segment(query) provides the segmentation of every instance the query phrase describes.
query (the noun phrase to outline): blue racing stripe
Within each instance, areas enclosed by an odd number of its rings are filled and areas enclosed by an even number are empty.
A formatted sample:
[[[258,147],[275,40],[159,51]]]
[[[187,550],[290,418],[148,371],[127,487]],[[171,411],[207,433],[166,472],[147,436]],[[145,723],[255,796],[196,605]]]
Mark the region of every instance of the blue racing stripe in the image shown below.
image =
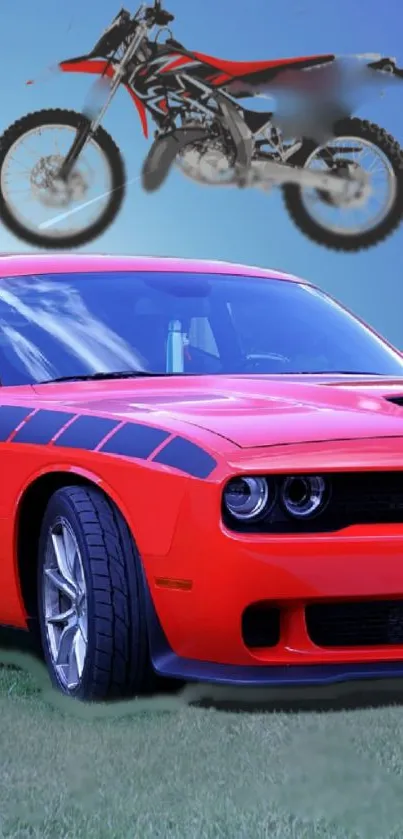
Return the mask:
[[[18,426],[34,409],[22,406],[18,406],[0,405],[0,442],[6,441],[12,433]]]
[[[163,448],[152,461],[175,468],[194,477],[201,478],[207,478],[217,465],[216,460],[202,448],[195,444],[181,437],[176,437]]]
[[[100,452],[142,459],[147,459],[159,445],[170,436],[170,433],[161,429],[141,424],[129,422],[120,428],[99,450]]]
[[[65,429],[53,444],[59,446],[88,450],[94,450],[109,433],[121,423],[108,418],[83,415],[78,417],[74,422]]]
[[[0,405],[0,442],[6,441],[19,425],[28,418],[27,422],[18,430],[11,442],[15,443],[47,446],[60,433],[53,445],[57,446],[92,451],[96,450],[102,453],[145,460],[151,457],[154,451],[171,437],[171,432],[141,423],[127,421],[123,426],[121,420],[89,415],[79,415],[69,412],[43,409],[37,410],[23,406]],[[193,477],[203,479],[208,477],[217,465],[216,460],[201,447],[181,437],[175,437],[158,452],[152,461],[175,469]],[[98,450],[98,447],[112,431],[112,434]],[[66,428],[70,420],[75,420]]]
[[[43,410],[39,410],[16,434],[12,442],[28,444],[45,445],[49,444],[52,439],[75,414],[59,411]]]

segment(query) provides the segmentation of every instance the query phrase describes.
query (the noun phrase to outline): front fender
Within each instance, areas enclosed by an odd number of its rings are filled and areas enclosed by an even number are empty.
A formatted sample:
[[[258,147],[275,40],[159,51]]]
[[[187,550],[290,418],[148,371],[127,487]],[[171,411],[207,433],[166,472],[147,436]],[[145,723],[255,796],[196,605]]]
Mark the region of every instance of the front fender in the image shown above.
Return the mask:
[[[2,623],[22,629],[26,628],[26,612],[22,595],[18,561],[18,536],[22,505],[29,491],[41,481],[54,475],[74,480],[75,476],[83,478],[103,491],[116,505],[133,535],[149,577],[153,559],[158,556],[160,563],[168,556],[175,536],[180,512],[188,490],[190,478],[151,465],[147,467],[112,457],[104,458],[97,454],[80,451],[65,460],[60,460],[52,447],[46,447],[47,456],[44,463],[44,447],[33,447],[31,451],[17,453],[13,450],[2,453],[2,468],[7,476],[7,487],[0,491],[0,611]]]

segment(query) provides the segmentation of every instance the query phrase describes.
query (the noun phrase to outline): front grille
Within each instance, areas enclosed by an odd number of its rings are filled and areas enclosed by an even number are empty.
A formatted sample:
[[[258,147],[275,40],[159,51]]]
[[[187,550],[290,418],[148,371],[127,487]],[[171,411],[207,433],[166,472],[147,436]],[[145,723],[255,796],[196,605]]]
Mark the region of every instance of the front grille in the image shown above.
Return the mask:
[[[332,492],[333,498],[328,510],[329,514],[350,523],[394,523],[403,521],[403,476],[402,472],[380,473],[365,473],[336,475],[332,479]]]
[[[230,530],[248,533],[315,533],[336,531],[352,525],[403,523],[403,472],[394,472],[327,473],[322,475],[330,487],[330,498],[323,511],[314,517],[305,519],[293,519],[283,508],[278,500],[263,518],[250,522],[237,521],[223,511],[224,522]],[[276,487],[280,488],[282,480],[286,475],[267,476],[271,486],[272,494],[276,496]]]
[[[242,636],[244,644],[250,649],[276,646],[279,642],[280,638],[280,610],[270,604],[263,602],[250,605],[246,608],[242,616]]]
[[[393,600],[389,601],[380,600],[373,601],[326,603],[316,604],[308,606],[305,611],[307,630],[312,642],[321,647],[372,647],[398,645],[403,645],[403,600]]]

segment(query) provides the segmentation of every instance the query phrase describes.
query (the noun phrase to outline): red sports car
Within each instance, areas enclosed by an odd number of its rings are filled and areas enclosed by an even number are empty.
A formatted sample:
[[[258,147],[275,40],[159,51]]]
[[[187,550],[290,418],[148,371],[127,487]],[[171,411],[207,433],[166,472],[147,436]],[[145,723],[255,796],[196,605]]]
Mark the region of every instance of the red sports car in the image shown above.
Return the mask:
[[[403,356],[319,289],[299,279],[267,270],[214,262],[98,256],[1,256],[0,261],[0,620],[3,625],[30,630],[40,642],[52,680],[66,694],[88,700],[149,692],[158,677],[242,685],[292,685],[403,674]]]

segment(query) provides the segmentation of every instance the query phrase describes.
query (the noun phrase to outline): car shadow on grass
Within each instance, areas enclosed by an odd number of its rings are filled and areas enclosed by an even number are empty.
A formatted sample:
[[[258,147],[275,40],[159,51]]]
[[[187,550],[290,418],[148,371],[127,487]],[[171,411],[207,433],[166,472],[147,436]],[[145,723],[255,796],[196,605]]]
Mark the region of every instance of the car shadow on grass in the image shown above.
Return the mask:
[[[0,627],[0,665],[1,663],[1,650],[21,652],[38,656],[38,650],[29,632],[6,627]]]
[[[223,711],[258,713],[269,712],[273,713],[324,712],[341,712],[403,705],[403,680],[387,680],[333,685],[324,687],[272,688],[232,688],[204,685],[189,685],[185,688],[189,705]]]
[[[276,688],[259,688],[233,687],[195,683],[184,684],[180,682],[161,680],[161,691],[170,695],[178,694],[181,698],[181,703],[190,706],[221,711],[257,713],[269,712],[296,713],[303,711],[319,712],[324,711],[340,712],[403,705],[403,679],[364,681],[357,683],[346,683],[320,687]],[[24,654],[38,660],[39,656],[38,650],[29,633],[13,629],[0,627],[0,666],[10,669],[21,669],[9,662],[11,653]],[[1,651],[7,652],[7,663],[1,660]]]

